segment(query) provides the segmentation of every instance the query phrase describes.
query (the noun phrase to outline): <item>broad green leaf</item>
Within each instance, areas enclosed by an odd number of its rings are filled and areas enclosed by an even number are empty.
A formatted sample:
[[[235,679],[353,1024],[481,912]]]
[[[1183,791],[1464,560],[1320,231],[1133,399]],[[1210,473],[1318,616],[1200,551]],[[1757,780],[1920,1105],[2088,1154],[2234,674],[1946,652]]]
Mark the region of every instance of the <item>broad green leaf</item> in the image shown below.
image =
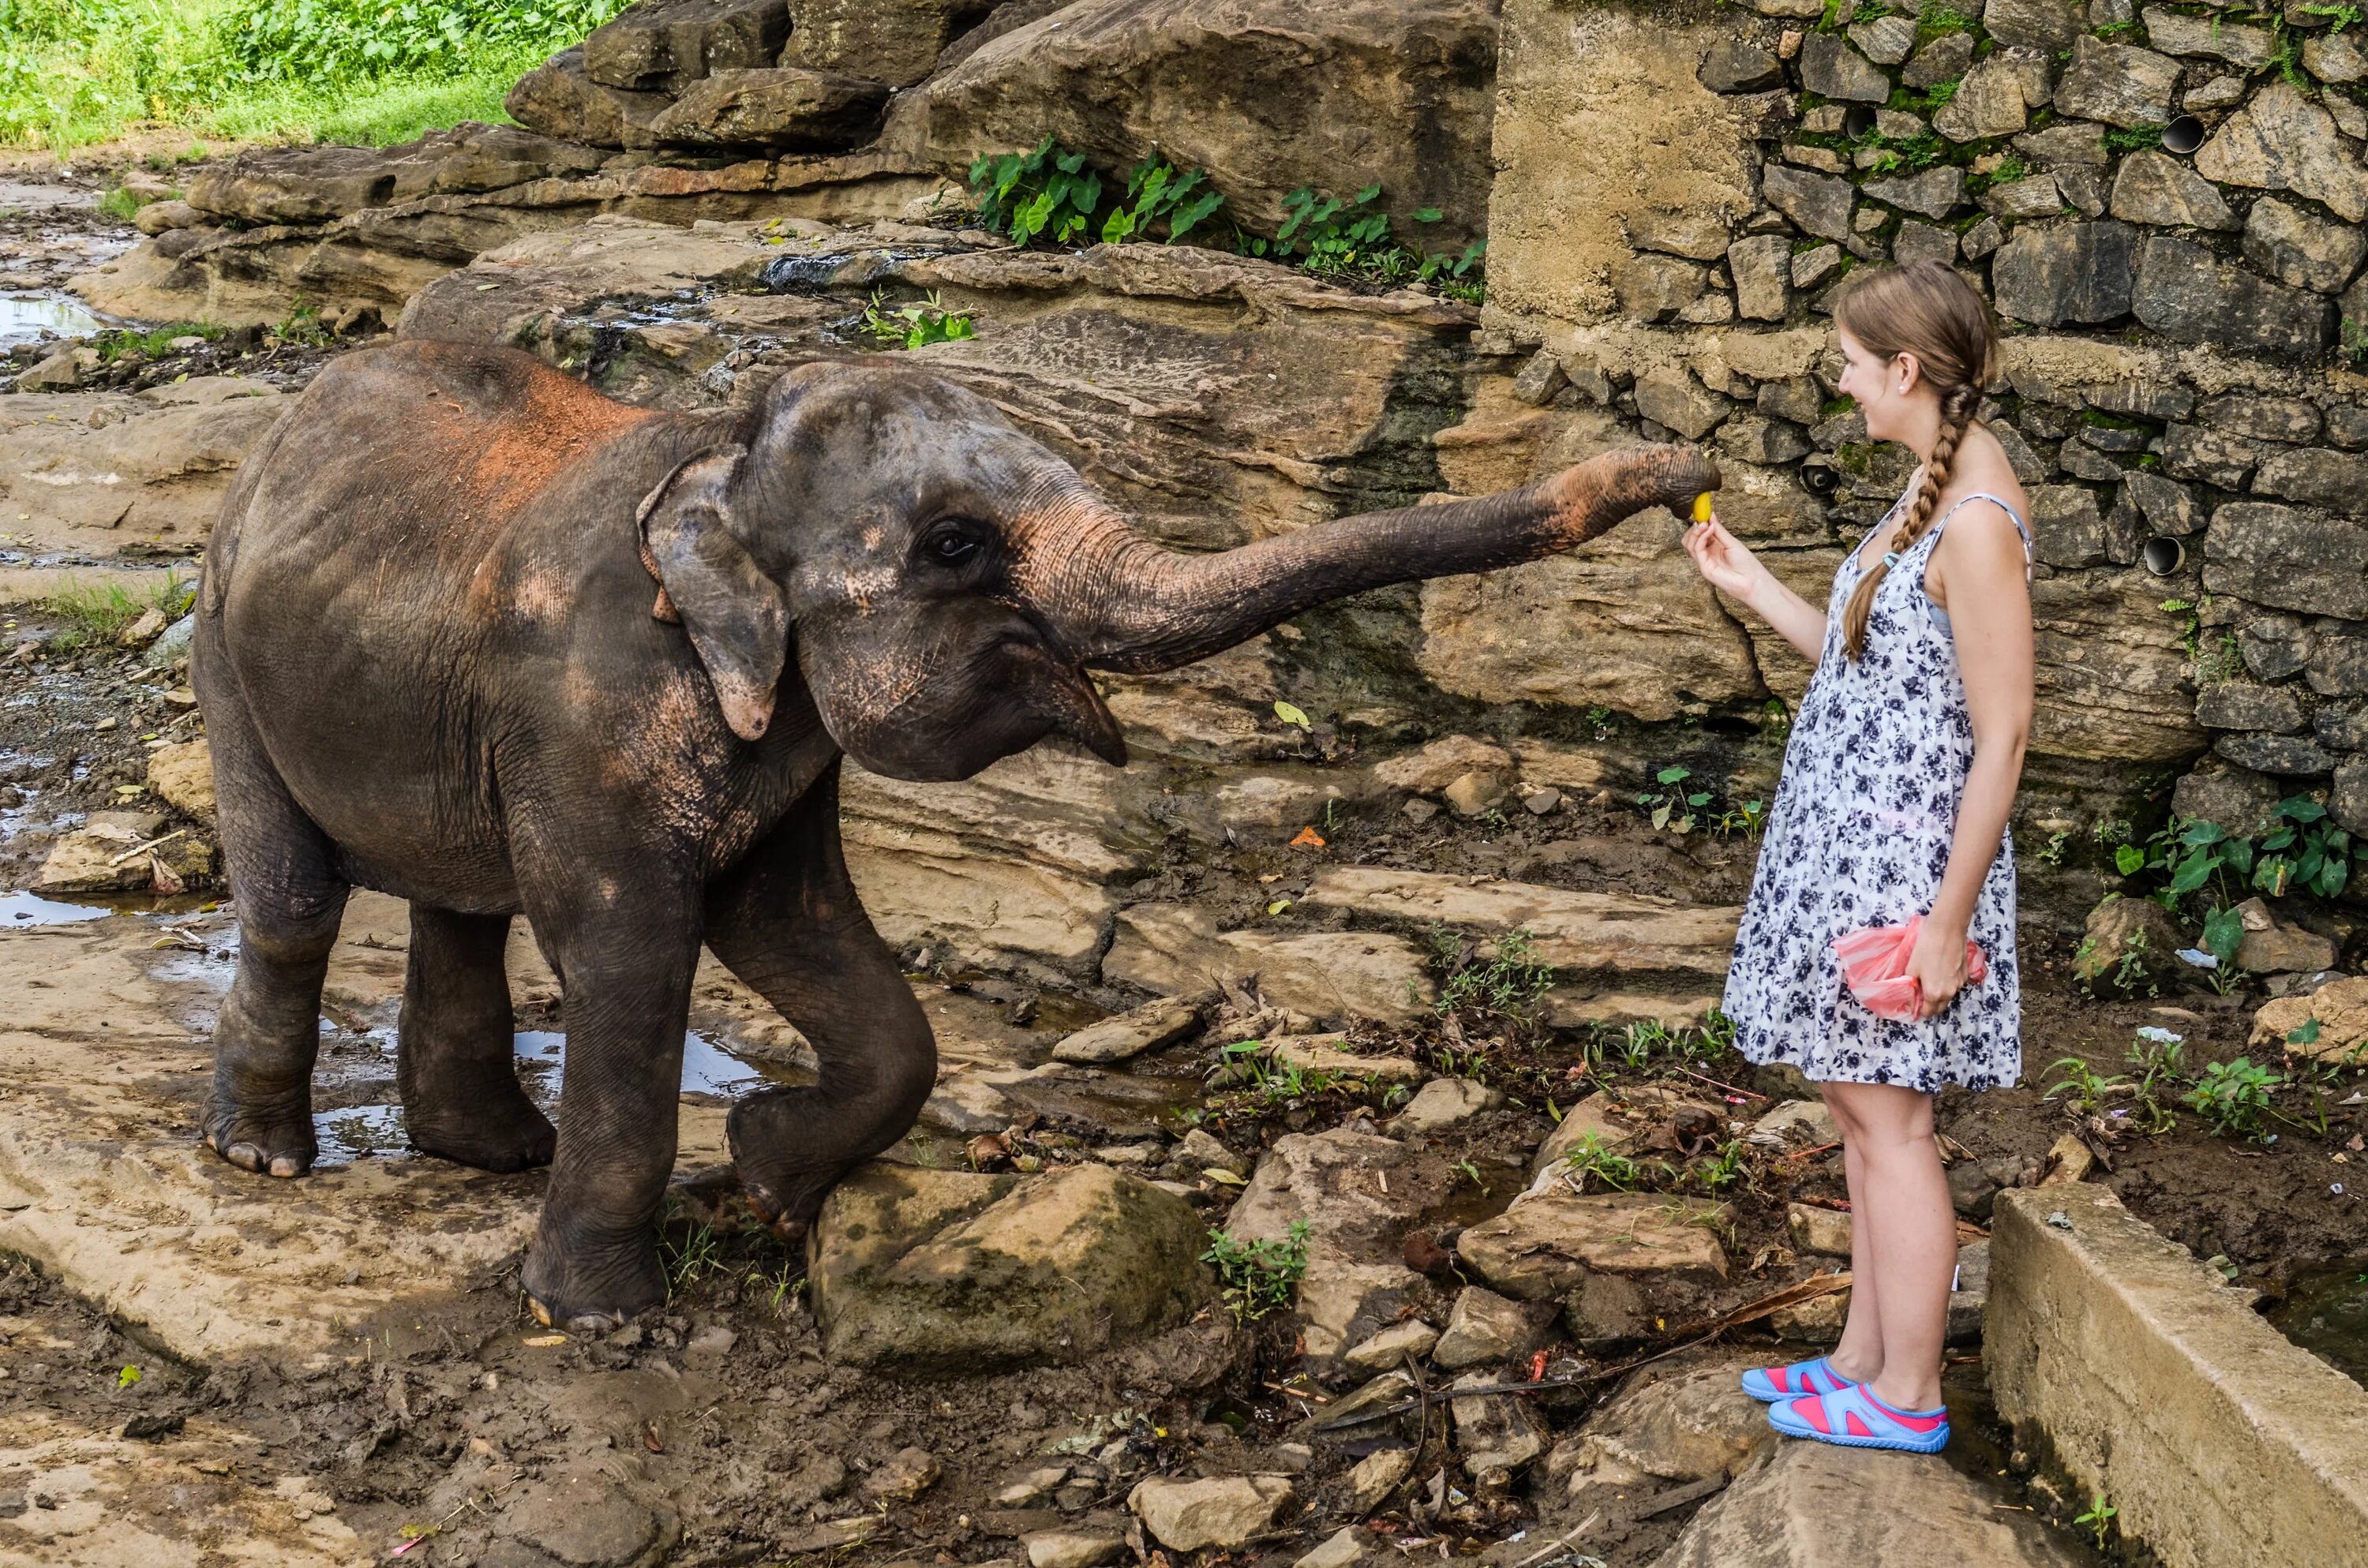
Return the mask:
[[[2124,876],[2134,875],[2144,868],[2146,859],[2144,851],[2139,846],[2124,844],[2115,850],[2115,862],[2118,872]]]
[[[1277,700],[1273,705],[1273,711],[1281,722],[1306,730],[1312,729],[1311,721],[1302,710],[1288,701]]]

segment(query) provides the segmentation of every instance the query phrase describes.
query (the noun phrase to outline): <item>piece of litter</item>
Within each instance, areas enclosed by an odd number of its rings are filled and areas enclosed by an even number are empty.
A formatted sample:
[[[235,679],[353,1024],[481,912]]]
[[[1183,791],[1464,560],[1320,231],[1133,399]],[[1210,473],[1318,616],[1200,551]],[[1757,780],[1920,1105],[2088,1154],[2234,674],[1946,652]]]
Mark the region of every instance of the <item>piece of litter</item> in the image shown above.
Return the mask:
[[[2066,1211],[2059,1210],[2050,1212],[2046,1219],[2046,1224],[2058,1229],[2069,1230],[2073,1227]]]
[[[559,1334],[526,1337],[522,1342],[525,1346],[532,1347],[550,1347],[564,1345],[566,1341],[566,1335]]]
[[[2139,1038],[2160,1043],[2183,1043],[2183,1036],[2158,1026],[2139,1026],[2135,1032]],[[2187,953],[2181,953],[2180,957],[2187,957]]]
[[[2178,949],[2176,956],[2192,967],[2206,970],[2217,970],[2220,966],[2220,960],[2215,955],[2199,949]]]

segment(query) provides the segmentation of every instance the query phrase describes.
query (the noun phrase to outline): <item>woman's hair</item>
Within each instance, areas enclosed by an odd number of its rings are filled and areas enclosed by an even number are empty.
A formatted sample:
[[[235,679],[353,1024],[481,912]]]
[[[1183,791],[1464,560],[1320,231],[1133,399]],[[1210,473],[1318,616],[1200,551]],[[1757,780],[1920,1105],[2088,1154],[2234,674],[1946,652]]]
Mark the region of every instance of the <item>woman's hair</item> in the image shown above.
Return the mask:
[[[1952,268],[1939,261],[1924,260],[1872,273],[1843,295],[1834,317],[1870,354],[1886,362],[1902,354],[1915,355],[1924,381],[1939,397],[1940,426],[1923,478],[1891,553],[1904,556],[1932,525],[1941,492],[1950,482],[1956,450],[1996,370],[1996,335],[1987,309],[1975,290]],[[1861,578],[1845,609],[1845,644],[1853,661],[1863,656],[1872,602],[1890,566],[1880,562]]]

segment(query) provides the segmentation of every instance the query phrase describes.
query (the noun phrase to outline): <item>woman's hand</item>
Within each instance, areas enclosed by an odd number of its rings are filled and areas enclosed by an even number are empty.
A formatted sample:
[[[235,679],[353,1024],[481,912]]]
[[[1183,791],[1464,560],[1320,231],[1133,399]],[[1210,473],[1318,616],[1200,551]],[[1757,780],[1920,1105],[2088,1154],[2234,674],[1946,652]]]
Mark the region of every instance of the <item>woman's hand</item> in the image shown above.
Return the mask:
[[[1905,973],[1920,984],[1921,1017],[1930,1018],[1944,1011],[1968,981],[1967,934],[1964,926],[1950,927],[1929,917],[1919,926]]]
[[[1753,553],[1725,528],[1714,514],[1709,521],[1691,525],[1684,533],[1683,544],[1702,577],[1715,588],[1748,605],[1756,589],[1770,576]]]

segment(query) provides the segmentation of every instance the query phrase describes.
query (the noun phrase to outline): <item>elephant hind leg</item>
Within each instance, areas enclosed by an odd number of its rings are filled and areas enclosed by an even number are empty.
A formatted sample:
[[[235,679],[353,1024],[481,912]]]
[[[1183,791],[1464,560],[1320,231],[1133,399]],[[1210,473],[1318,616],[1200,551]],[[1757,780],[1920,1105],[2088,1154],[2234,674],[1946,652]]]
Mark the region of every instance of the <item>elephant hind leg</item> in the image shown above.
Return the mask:
[[[293,800],[265,754],[233,682],[211,678],[222,661],[201,628],[197,678],[205,709],[219,802],[218,814],[241,941],[234,980],[217,1019],[212,1085],[200,1118],[203,1142],[242,1169],[286,1178],[305,1175],[318,1153],[309,1101],[323,983],[349,890],[336,868],[335,846]]]
[[[463,915],[415,903],[411,906],[411,937],[399,1031],[398,1084],[410,1143],[421,1152],[488,1171],[513,1172],[550,1164],[555,1148],[556,1131],[518,1083],[513,1062],[512,1009],[505,964],[510,916]]]
[[[822,1062],[819,1084],[759,1090],[736,1103],[727,1121],[728,1142],[749,1199],[758,1213],[785,1241],[802,1238],[832,1186],[853,1166],[889,1146],[911,1128],[935,1083],[937,1055],[930,1024],[894,959],[873,929],[847,874],[839,836],[836,769],[814,787],[782,824],[709,894],[707,943],[719,958],[807,1037]]]

